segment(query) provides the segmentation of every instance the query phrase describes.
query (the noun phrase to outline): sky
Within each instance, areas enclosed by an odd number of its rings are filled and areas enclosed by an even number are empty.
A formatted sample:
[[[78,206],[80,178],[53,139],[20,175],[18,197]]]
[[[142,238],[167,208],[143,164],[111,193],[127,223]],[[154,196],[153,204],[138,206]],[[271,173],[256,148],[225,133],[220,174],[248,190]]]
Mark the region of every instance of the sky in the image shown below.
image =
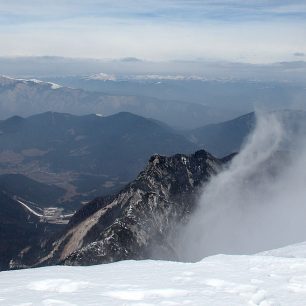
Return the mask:
[[[0,37],[1,43],[0,56],[56,56],[84,58],[113,59],[131,57],[147,60],[159,61],[178,60],[205,60],[256,63],[271,63],[275,62],[305,60],[306,56],[306,0],[193,0],[25,0],[0,0]]]

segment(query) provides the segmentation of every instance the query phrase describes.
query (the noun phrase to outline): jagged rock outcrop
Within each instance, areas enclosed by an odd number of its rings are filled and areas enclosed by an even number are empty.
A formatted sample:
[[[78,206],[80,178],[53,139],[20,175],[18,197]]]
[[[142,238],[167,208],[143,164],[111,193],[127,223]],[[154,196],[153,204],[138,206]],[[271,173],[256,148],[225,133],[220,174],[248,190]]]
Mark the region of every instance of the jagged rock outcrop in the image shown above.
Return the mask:
[[[136,180],[131,183],[116,195],[109,197],[96,199],[78,211],[72,219],[64,232],[47,247],[49,253],[42,255],[35,265],[59,264],[72,265],[87,265],[111,262],[128,259],[177,259],[171,243],[175,240],[176,226],[181,223],[187,221],[190,213],[194,208],[198,190],[212,175],[216,174],[228,159],[224,160],[217,159],[203,150],[191,155],[178,154],[171,157],[156,155],[152,156],[145,170],[140,173]]]

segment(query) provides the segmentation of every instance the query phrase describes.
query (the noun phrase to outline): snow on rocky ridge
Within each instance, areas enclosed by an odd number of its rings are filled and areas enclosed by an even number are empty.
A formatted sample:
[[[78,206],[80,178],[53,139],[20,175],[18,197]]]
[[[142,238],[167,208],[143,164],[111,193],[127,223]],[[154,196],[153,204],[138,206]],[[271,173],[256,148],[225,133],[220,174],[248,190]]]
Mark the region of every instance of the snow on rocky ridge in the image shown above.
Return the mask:
[[[0,75],[0,82],[1,80],[4,81],[18,81],[27,84],[27,83],[38,84],[44,84],[50,87],[50,88],[55,90],[58,89],[62,88],[62,86],[58,84],[50,82],[47,82],[36,79],[29,79],[17,78],[13,78],[8,76],[2,75]]]
[[[77,267],[57,266],[0,273],[0,305],[13,306],[35,306],[41,305],[51,306],[60,305],[65,306],[80,305],[139,305],[192,305],[227,306],[305,306],[306,296],[306,258],[301,257],[293,258],[282,257],[282,249],[285,255],[290,251],[292,255],[298,256],[305,253],[305,243],[284,248],[277,251],[278,256],[248,255],[220,255],[208,257],[197,263],[185,263],[158,261],[125,261],[109,264],[85,267]]]
[[[217,79],[219,78],[208,78],[202,75],[184,75],[154,74],[110,74],[101,72],[101,73],[90,75],[83,78],[84,80],[107,81],[155,81],[159,80],[164,81],[216,81],[229,82],[234,80],[231,78]]]

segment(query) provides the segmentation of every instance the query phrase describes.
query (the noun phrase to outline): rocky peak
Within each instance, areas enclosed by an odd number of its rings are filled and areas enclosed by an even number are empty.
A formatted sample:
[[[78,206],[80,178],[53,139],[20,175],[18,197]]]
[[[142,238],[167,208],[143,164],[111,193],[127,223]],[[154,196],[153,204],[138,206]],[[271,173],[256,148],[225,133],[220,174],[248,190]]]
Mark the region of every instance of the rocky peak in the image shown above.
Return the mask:
[[[203,150],[190,155],[179,154],[169,157],[161,156],[156,154],[151,157],[145,169],[139,174],[137,178],[116,195],[106,198],[98,198],[85,206],[74,216],[64,232],[54,241],[49,245],[48,254],[42,254],[35,265],[57,264],[80,265],[98,264],[127,259],[146,259],[150,258],[175,259],[176,255],[172,246],[176,231],[177,225],[187,220],[190,213],[194,208],[198,188],[222,167],[223,162]]]
[[[156,190],[156,187],[166,187],[167,189],[172,195],[191,192],[197,187],[202,184],[204,180],[208,179],[209,176],[217,171],[221,164],[219,160],[215,158],[204,150],[200,150],[191,155],[177,154],[170,157],[161,156],[156,154],[151,157],[146,168],[138,177],[135,182],[136,184],[139,182],[145,183],[149,187]]]

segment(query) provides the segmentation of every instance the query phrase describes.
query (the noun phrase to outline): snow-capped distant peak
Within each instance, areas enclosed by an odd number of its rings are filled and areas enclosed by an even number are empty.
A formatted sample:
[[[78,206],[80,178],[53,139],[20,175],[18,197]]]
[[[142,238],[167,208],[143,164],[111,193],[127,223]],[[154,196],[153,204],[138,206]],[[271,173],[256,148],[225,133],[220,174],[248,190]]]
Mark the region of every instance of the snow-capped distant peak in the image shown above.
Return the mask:
[[[116,76],[111,74],[101,73],[97,73],[99,74],[95,74],[87,77],[85,79],[89,80],[93,80],[110,81],[116,81]]]
[[[138,75],[132,75],[126,76],[126,79],[140,81],[156,81],[156,84],[161,84],[162,82],[160,81],[186,81],[190,80],[197,81],[203,81],[207,79],[203,76],[197,75],[178,75],[150,74],[140,74]]]
[[[190,75],[176,74],[178,75],[170,74],[115,74],[100,73],[94,74],[89,76],[83,77],[83,80],[92,81],[119,81],[117,82],[123,81],[146,82],[153,82],[158,85],[163,83],[163,81],[203,81],[203,82],[207,81],[230,82],[234,80],[230,78],[209,78],[204,75]]]
[[[47,83],[51,85],[51,89],[57,90],[56,89],[62,88],[62,86],[58,84],[49,82]]]
[[[156,85],[157,84],[161,84],[161,81],[166,80],[170,81],[173,80],[179,81],[188,80],[198,80],[203,81],[207,79],[203,76],[193,75],[186,76],[188,75],[170,75],[150,74],[146,74],[124,75],[118,75],[102,73],[98,73],[84,78],[86,80],[112,81],[129,81],[127,80],[134,81],[157,81]]]
[[[202,76],[192,75],[188,76],[182,75],[164,75],[152,74],[154,75],[149,74],[147,75],[137,75],[133,76],[135,80],[174,80],[178,81],[187,80],[204,80],[206,79]],[[159,81],[158,83],[160,83]]]
[[[45,84],[50,86],[50,88],[55,90],[56,89],[62,88],[62,86],[58,84],[55,83],[42,81],[34,78],[32,79],[14,78],[8,76],[2,75],[0,75],[0,79],[1,78],[5,80],[13,81],[17,81],[25,83]]]
[[[61,88],[62,88],[62,86],[58,84],[50,82],[46,82],[36,79],[28,79],[30,80],[22,79],[16,79],[18,80],[28,82],[32,82],[38,84],[46,84],[50,85],[50,88],[55,90]]]
[[[17,79],[15,80],[26,81],[27,82],[28,81],[39,84],[44,83],[43,81],[36,79],[28,79],[30,80],[24,79]]]

